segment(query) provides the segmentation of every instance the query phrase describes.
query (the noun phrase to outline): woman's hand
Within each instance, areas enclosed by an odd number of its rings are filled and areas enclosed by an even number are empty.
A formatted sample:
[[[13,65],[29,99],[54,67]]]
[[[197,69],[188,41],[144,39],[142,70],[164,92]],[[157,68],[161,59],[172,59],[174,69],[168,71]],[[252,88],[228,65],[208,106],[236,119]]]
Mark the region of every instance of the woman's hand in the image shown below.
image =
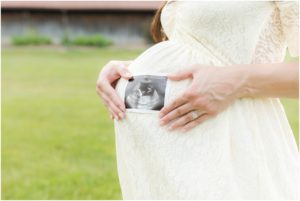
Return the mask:
[[[246,74],[244,74],[242,68],[234,67],[219,67],[208,65],[201,65],[195,64],[188,70],[169,75],[168,78],[175,81],[191,78],[193,79],[189,87],[183,94],[166,106],[160,111],[160,122],[162,126],[170,123],[169,130],[178,129],[186,131],[192,128],[211,117],[216,115],[230,105],[235,99],[239,98],[242,91],[245,80]],[[198,113],[198,116],[194,115]]]
[[[114,118],[118,120],[124,118],[125,113],[125,106],[123,102],[119,96],[117,94],[114,88],[116,84],[120,77],[127,79],[131,78],[132,76],[127,68],[127,66],[132,62],[130,61],[110,61],[103,67],[99,74],[98,79],[96,85],[96,90],[98,94],[102,99],[105,105],[109,111],[112,119],[114,119]]]
[[[180,80],[190,78],[194,79],[186,91],[182,95],[167,106],[162,109],[160,113],[161,117],[161,125],[165,125],[171,122],[170,129],[181,129],[184,131],[192,128],[209,118],[216,115],[230,105],[235,99],[243,97],[268,97],[299,98],[299,61],[283,63],[249,64],[239,64],[226,67],[219,67],[207,65],[194,65],[188,70],[168,76],[171,80]]]

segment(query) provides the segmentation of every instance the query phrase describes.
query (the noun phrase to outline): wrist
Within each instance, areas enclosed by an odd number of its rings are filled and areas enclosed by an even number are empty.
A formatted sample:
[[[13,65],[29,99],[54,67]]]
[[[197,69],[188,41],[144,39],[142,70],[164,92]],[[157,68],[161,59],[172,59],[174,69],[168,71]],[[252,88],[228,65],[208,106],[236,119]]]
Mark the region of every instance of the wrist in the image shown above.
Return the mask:
[[[238,87],[237,94],[237,98],[250,97],[251,97],[254,95],[255,91],[251,83],[252,83],[252,81],[253,71],[246,65],[238,65],[237,67],[236,65],[237,73],[237,83]]]

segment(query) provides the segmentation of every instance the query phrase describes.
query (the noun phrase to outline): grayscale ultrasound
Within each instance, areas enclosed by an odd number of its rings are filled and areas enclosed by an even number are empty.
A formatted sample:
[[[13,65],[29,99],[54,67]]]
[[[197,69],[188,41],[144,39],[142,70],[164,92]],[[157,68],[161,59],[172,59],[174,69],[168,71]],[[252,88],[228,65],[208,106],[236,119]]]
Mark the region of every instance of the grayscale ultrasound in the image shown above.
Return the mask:
[[[153,110],[160,110],[164,105],[165,94],[166,88],[167,78],[166,76],[150,75],[139,75],[134,77],[128,81],[125,92],[125,105],[127,109],[132,109]]]

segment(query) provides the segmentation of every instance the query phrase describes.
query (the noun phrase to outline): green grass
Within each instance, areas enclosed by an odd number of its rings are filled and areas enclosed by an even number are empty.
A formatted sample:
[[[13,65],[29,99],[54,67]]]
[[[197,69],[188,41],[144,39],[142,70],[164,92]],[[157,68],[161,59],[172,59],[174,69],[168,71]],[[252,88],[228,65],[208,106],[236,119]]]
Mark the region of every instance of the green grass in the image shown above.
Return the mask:
[[[2,199],[121,199],[121,195],[117,172],[113,123],[109,118],[106,110],[95,92],[95,83],[99,71],[106,62],[113,59],[133,59],[143,50],[130,50],[109,48],[103,49],[88,49],[61,51],[56,49],[30,48],[11,48],[2,52],[2,171]],[[283,101],[292,126],[295,133],[298,133],[298,101],[287,99]]]
[[[121,197],[117,174],[115,152],[113,123],[109,118],[106,110],[95,92],[95,85],[98,72],[105,63],[112,59],[132,59],[142,51],[135,50],[117,50],[109,49],[73,50],[65,52],[55,50],[20,48],[4,51],[2,55],[2,81],[3,85],[2,114],[3,119],[2,130],[3,134],[2,143],[2,195],[4,199],[120,199]]]

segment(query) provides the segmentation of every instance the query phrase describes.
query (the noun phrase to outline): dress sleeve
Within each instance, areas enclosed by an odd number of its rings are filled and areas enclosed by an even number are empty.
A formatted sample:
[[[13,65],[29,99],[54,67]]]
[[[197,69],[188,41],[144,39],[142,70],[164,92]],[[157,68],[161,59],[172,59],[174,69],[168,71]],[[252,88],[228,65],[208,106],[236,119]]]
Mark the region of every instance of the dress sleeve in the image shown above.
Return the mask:
[[[297,1],[275,1],[280,13],[280,18],[282,30],[285,37],[285,39],[290,55],[295,57],[300,55],[299,54],[299,2]]]

